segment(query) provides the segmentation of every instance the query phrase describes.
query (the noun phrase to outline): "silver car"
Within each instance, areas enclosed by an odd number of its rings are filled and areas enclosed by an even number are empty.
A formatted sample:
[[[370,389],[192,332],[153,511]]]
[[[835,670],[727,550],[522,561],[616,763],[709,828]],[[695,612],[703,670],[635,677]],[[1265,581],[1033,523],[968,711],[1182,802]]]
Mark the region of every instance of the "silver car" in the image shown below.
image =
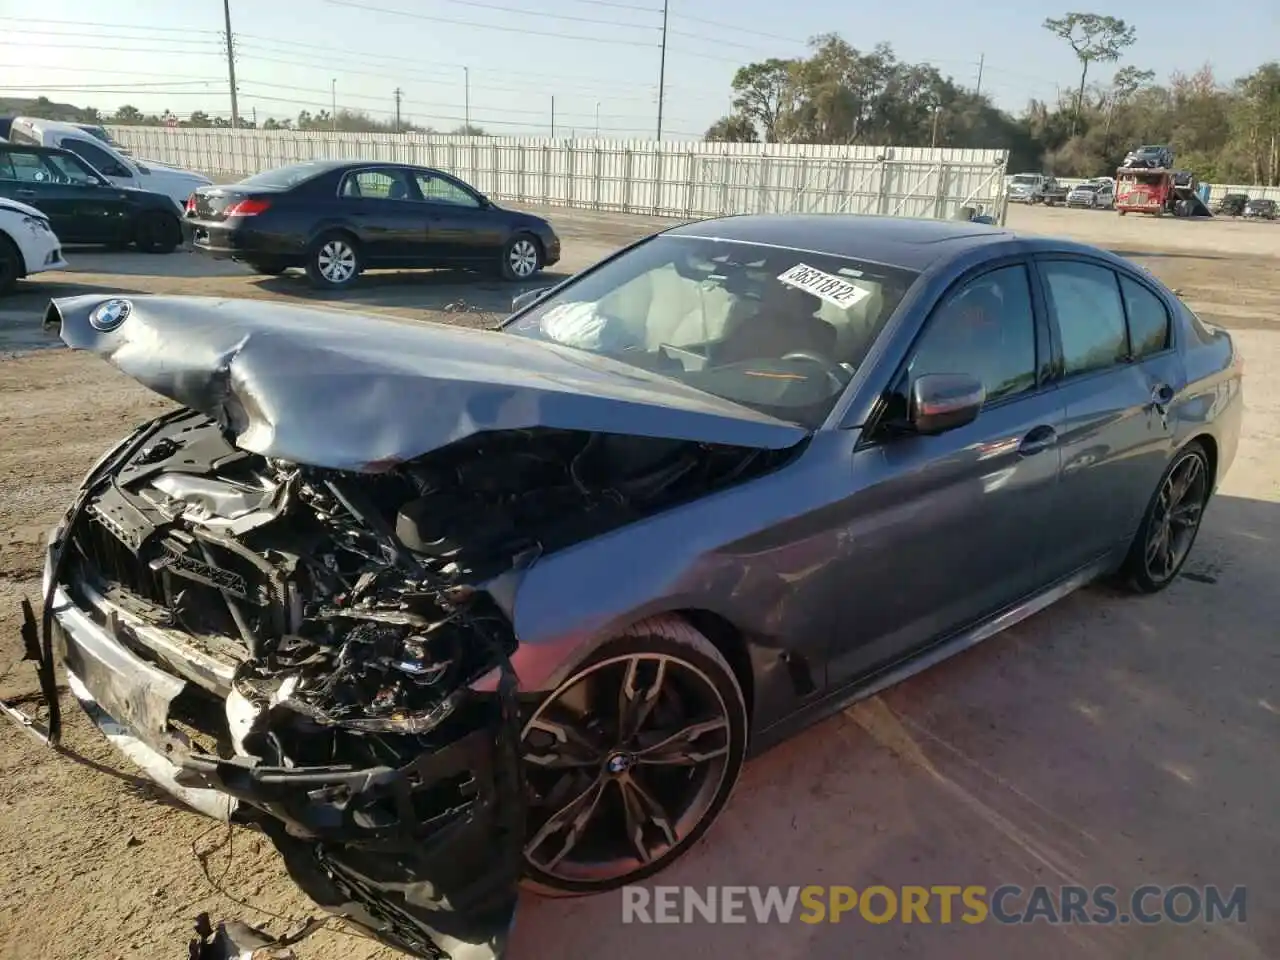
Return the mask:
[[[1109,181],[1091,181],[1074,186],[1069,192],[1066,199],[1066,206],[1071,207],[1084,207],[1094,209],[1113,209],[1115,202],[1114,188]]]
[[[1192,549],[1205,505],[1235,456],[1243,406],[1240,363],[1229,334],[1202,321],[1146,271],[1098,248],[965,222],[834,216],[748,216],[685,224],[640,242],[527,302],[495,331],[260,301],[88,295],[54,302],[47,317],[70,347],[94,352],[179,406],[120,441],[88,475],[49,544],[42,623],[28,605],[24,626],[57,736],[55,663],[88,713],[163,787],[202,811],[258,824],[311,899],[418,957],[493,957],[504,950],[521,881],[553,894],[595,894],[652,876],[693,846],[725,806],[746,758],[820,718],[967,648],[1104,575],[1149,594],[1171,584]]]

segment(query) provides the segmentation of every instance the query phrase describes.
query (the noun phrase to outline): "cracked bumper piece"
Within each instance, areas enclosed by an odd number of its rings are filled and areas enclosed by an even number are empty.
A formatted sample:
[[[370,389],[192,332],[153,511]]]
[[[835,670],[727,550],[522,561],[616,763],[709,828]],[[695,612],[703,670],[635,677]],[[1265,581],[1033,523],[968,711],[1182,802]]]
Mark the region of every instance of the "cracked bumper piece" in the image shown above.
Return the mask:
[[[270,766],[255,757],[226,758],[201,752],[170,723],[170,709],[188,682],[136,654],[138,636],[109,615],[102,624],[59,587],[54,594],[55,643],[73,694],[110,741],[162,788],[192,808],[219,819],[251,820],[261,827],[282,855],[292,879],[319,905],[412,955],[439,960],[491,960],[503,954],[515,915],[523,823],[512,693],[480,693],[471,716],[485,718],[440,747],[426,748],[401,764],[358,768],[343,766]]]

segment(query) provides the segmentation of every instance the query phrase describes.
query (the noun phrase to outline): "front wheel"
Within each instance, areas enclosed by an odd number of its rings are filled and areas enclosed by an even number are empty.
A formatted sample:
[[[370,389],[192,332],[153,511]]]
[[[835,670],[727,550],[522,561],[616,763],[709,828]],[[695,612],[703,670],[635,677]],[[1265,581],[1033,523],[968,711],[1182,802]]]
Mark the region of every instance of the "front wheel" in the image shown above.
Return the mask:
[[[739,775],[746,753],[747,717],[744,697],[735,675],[721,652],[687,622],[674,617],[661,617],[639,623],[605,644],[539,705],[524,727],[521,743],[529,801],[529,818],[524,851],[526,883],[542,893],[573,896],[605,892],[642,880],[662,870],[697,842],[722,810]]]
[[[176,216],[158,211],[152,211],[142,215],[136,225],[134,241],[139,251],[148,253],[165,254],[173,252],[182,241],[182,228]]]
[[[347,287],[355,281],[363,267],[358,246],[352,237],[346,233],[334,232],[322,236],[313,244],[306,266],[307,276],[314,287],[325,289],[339,289]]]
[[[1207,454],[1199,442],[1191,442],[1180,450],[1162,476],[1122,568],[1123,579],[1138,593],[1153,593],[1162,590],[1172,582],[1180,571],[1195,541],[1211,491],[1211,478]]]
[[[525,233],[511,238],[502,249],[501,268],[503,278],[509,281],[527,280],[535,275],[542,267],[542,253],[540,244],[532,237]]]

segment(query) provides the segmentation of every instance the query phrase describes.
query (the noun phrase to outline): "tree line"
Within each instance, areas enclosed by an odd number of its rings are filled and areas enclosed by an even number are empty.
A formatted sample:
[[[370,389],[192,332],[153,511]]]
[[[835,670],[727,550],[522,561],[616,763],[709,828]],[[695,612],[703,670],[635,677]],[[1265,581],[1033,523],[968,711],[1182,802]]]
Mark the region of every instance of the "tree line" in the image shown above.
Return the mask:
[[[52,101],[45,97],[33,98],[0,98],[0,115],[23,115],[61,121],[129,126],[173,126],[195,128],[231,128],[230,118],[196,110],[183,117],[168,110],[157,113],[146,113],[131,105],[123,105],[111,113]],[[240,117],[240,126],[247,129],[392,133],[447,133],[455,135],[486,136],[484,129],[476,124],[464,124],[447,131],[440,131],[405,120],[397,124],[394,119],[381,120],[362,110],[337,109],[336,116],[326,109],[313,112],[303,110],[295,117],[266,117],[259,121],[252,115]]]
[[[1073,12],[1044,21],[1043,27],[1069,45],[1081,67],[1078,80],[1054,102],[1032,99],[1018,116],[997,108],[987,95],[961,85],[931,65],[901,62],[887,43],[862,52],[833,32],[812,38],[808,56],[790,59],[773,58],[741,66],[732,80],[733,111],[710,126],[705,139],[717,141],[950,147],[1009,150],[1011,171],[1040,170],[1062,176],[1096,176],[1114,172],[1127,151],[1141,144],[1169,144],[1174,148],[1179,168],[1191,170],[1204,181],[1280,185],[1280,61],[1265,63],[1246,76],[1225,82],[1207,65],[1193,73],[1176,73],[1161,85],[1152,71],[1120,62],[1136,40],[1136,30],[1122,19],[1090,13]]]

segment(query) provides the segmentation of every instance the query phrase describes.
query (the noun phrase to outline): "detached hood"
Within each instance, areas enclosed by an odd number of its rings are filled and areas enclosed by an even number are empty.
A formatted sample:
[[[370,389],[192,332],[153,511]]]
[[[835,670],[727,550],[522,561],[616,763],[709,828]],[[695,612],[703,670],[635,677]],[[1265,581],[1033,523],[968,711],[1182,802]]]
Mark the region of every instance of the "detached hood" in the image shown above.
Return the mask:
[[[618,433],[773,449],[791,447],[808,435],[806,430],[654,374],[591,354],[499,332],[262,301],[170,296],[111,298],[96,294],[51,301],[45,323],[58,326],[68,347],[96,352],[153,391],[222,422],[241,449],[302,464],[374,473],[480,432],[539,427]]]

